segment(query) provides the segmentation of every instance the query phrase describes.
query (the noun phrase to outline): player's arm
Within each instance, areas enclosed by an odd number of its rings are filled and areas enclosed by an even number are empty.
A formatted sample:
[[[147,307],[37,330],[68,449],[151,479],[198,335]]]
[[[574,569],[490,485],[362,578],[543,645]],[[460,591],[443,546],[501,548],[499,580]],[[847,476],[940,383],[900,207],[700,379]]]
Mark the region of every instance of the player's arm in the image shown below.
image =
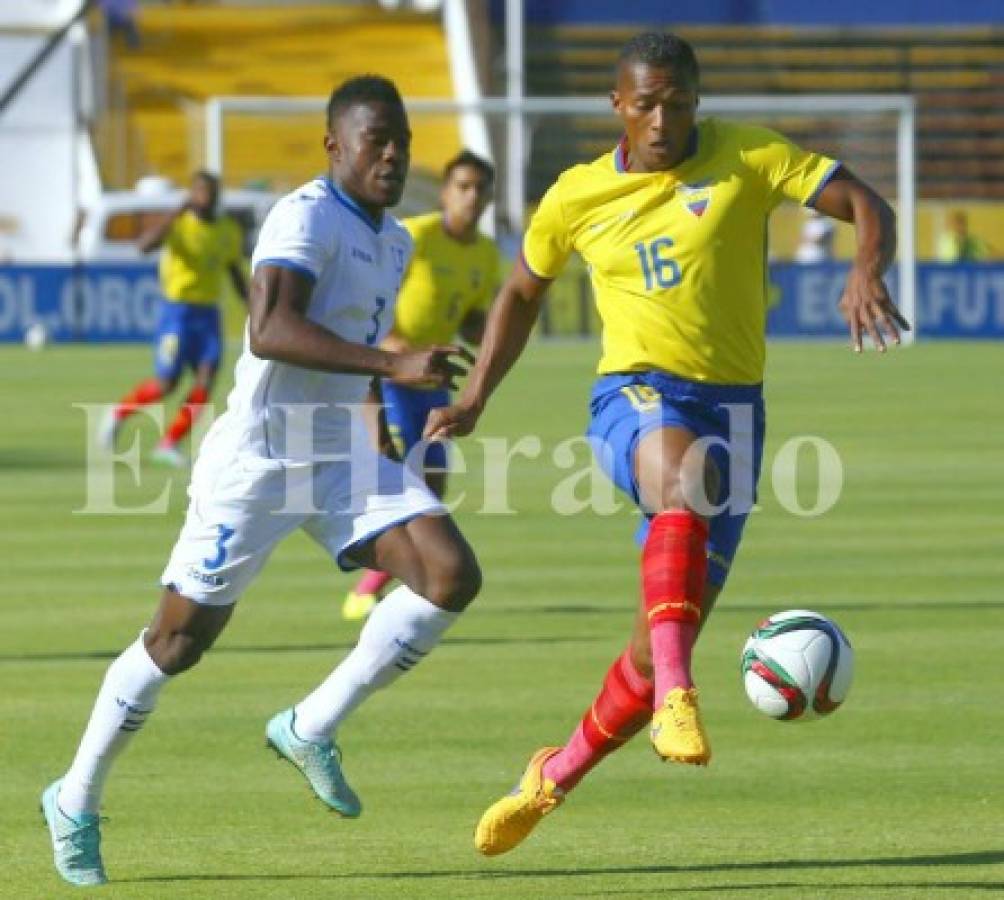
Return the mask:
[[[893,210],[880,196],[841,165],[812,203],[817,210],[836,219],[854,224],[857,242],[857,252],[839,304],[840,311],[849,325],[853,349],[857,352],[862,351],[862,335],[867,333],[880,351],[886,350],[883,332],[897,344],[900,340],[900,330],[910,330],[910,324],[895,307],[882,278],[894,260],[896,249],[896,219]]]
[[[456,403],[451,406],[432,410],[425,429],[425,437],[431,439],[447,439],[467,435],[473,430],[490,396],[522,353],[538,317],[544,295],[551,282],[532,274],[520,256],[499,292],[489,312],[480,354]]]
[[[173,212],[157,219],[155,223],[138,237],[137,245],[141,252],[150,253],[160,248],[167,239],[174,224],[181,215],[189,208],[187,199],[180,207]]]
[[[459,335],[465,342],[477,346],[481,344],[484,336],[487,320],[485,312],[480,309],[471,309],[460,323],[458,330]]]
[[[228,272],[235,291],[244,303],[248,304],[248,287],[242,265],[237,262],[233,262],[228,265]]]
[[[249,299],[249,338],[251,351],[255,356],[309,369],[336,373],[365,374],[391,378],[401,384],[423,387],[455,387],[454,379],[466,373],[461,361],[473,362],[473,356],[464,348],[450,345],[397,353],[345,340],[327,328],[310,320],[306,315],[315,280],[302,272],[285,267],[263,264],[254,271]]]

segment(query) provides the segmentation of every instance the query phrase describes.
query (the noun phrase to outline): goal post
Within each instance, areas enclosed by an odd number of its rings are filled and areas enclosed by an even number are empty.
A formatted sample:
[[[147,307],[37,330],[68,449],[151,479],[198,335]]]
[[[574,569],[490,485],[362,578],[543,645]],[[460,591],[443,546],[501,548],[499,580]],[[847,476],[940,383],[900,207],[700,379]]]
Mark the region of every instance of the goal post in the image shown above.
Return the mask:
[[[912,343],[917,337],[916,262],[916,106],[913,96],[896,94],[803,94],[795,95],[749,95],[701,97],[700,114],[734,118],[752,118],[787,132],[783,124],[803,120],[831,125],[840,135],[838,157],[856,169],[855,142],[866,143],[872,134],[861,123],[871,117],[892,118],[888,148],[882,147],[879,154],[895,159],[895,175],[889,181],[898,215],[898,258],[895,281],[896,302],[915,328],[902,336],[904,343]],[[502,98],[488,97],[465,103],[449,98],[405,98],[416,132],[424,122],[452,119],[459,123],[477,116],[509,135],[509,141],[496,143],[510,148],[529,148],[529,131],[543,121],[572,120],[565,128],[575,128],[575,120],[607,118],[615,128],[609,98],[542,97]],[[227,126],[235,117],[246,116],[282,120],[295,117],[323,115],[327,97],[216,96],[207,101],[205,111],[204,154],[207,166],[226,180],[228,165]],[[506,215],[511,228],[520,231],[528,199],[527,177],[529,159],[503,159],[500,170],[506,185]],[[513,129],[520,132],[513,141]],[[430,186],[425,195],[433,196]],[[257,140],[269,139],[259,134]],[[530,150],[520,150],[527,157]]]

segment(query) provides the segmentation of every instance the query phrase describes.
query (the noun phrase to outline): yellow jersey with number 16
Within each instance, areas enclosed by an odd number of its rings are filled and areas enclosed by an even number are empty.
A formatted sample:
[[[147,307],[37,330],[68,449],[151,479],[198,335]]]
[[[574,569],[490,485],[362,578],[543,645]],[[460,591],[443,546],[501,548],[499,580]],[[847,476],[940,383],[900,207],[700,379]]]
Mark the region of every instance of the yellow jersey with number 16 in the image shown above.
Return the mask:
[[[768,296],[766,254],[768,214],[785,198],[810,206],[839,164],[829,158],[801,149],[769,129],[710,118],[696,125],[696,150],[682,163],[670,171],[640,174],[627,172],[626,142],[594,162],[567,169],[544,196],[524,236],[523,255],[528,268],[540,278],[555,278],[574,249],[587,263],[602,326],[602,351],[598,373],[659,370],[692,380],[720,384],[754,384],[762,381],[765,361],[765,327]]]

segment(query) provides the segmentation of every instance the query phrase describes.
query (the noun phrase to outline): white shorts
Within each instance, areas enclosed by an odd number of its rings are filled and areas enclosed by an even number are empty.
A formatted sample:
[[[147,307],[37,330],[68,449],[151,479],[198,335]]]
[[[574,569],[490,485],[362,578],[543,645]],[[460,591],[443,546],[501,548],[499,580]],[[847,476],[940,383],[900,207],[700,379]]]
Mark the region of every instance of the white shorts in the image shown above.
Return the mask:
[[[200,604],[219,606],[232,605],[249,585],[279,541],[300,526],[326,550],[344,572],[359,567],[351,557],[352,550],[394,526],[422,515],[446,514],[445,506],[413,475],[405,482],[403,466],[376,454],[368,455],[367,466],[370,478],[351,477],[347,463],[320,462],[310,466],[293,466],[257,457],[201,454],[193,470],[186,520],[161,578],[161,584]]]

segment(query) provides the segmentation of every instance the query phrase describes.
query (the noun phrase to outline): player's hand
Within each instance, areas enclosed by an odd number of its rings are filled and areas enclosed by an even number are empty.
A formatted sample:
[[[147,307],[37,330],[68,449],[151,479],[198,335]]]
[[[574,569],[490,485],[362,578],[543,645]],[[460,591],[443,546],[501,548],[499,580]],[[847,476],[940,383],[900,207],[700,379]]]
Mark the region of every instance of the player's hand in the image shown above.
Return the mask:
[[[424,440],[437,441],[443,441],[465,436],[473,432],[480,414],[480,410],[461,402],[447,407],[434,408],[429,413],[423,435]]]
[[[849,274],[843,294],[838,305],[841,313],[848,324],[854,352],[861,352],[863,335],[867,333],[871,338],[877,350],[883,353],[886,349],[885,337],[890,338],[894,344],[900,344],[900,330],[909,331],[912,327],[895,306],[881,277],[859,266],[853,266]]]
[[[473,364],[474,358],[469,350],[458,345],[441,345],[419,350],[412,350],[396,354],[390,380],[402,386],[424,388],[442,388],[457,389],[456,379],[466,374],[468,365]]]

